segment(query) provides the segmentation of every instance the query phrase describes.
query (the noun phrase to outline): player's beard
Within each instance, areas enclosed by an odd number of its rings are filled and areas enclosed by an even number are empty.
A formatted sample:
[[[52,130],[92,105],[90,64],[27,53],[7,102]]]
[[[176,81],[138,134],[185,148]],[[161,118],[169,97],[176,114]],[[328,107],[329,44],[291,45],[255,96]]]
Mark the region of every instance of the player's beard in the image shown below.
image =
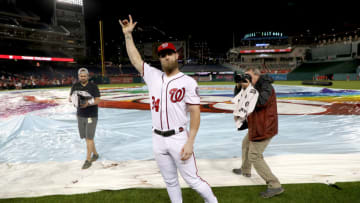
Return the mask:
[[[165,61],[161,63],[163,71],[169,74],[171,73],[178,68],[178,64],[177,61]]]

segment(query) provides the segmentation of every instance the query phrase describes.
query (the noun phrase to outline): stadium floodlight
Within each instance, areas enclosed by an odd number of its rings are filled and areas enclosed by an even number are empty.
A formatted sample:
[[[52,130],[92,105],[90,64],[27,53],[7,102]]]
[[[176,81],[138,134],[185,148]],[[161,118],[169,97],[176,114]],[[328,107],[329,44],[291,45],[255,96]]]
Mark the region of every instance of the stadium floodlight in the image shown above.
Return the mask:
[[[57,0],[57,2],[70,3],[68,4],[83,6],[83,0]]]

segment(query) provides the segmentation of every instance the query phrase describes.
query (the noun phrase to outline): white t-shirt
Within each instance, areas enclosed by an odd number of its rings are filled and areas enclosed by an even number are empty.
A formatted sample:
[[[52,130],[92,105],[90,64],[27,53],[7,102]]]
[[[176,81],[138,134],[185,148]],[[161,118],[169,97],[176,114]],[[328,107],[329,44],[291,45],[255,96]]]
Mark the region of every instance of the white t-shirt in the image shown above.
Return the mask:
[[[160,130],[168,130],[177,129],[180,127],[186,127],[188,122],[187,113],[187,105],[200,105],[200,99],[197,82],[192,78],[181,72],[168,78],[165,73],[145,63],[143,65],[143,77],[148,87],[149,91],[150,106],[152,115],[152,123],[154,128]]]

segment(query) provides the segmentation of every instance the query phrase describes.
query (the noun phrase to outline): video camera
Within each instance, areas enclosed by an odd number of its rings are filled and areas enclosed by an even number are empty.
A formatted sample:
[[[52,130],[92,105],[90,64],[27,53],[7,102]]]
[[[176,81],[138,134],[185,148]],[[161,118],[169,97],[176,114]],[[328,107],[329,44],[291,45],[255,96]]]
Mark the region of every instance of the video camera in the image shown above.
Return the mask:
[[[238,74],[236,75],[235,75],[234,79],[235,83],[247,83],[247,79],[250,83],[252,82],[252,78],[251,75],[247,74]]]
[[[78,106],[82,106],[82,105],[86,104],[87,100],[89,100],[91,97],[90,98],[82,95],[78,93],[77,95],[78,97]]]
[[[74,107],[78,108],[82,106],[87,103],[91,105],[94,104],[95,100],[88,92],[84,91],[77,91],[77,90],[73,92],[71,96],[71,103],[72,103]]]
[[[80,107],[88,102],[89,104],[93,104],[94,103],[94,99],[88,92],[84,91],[77,91],[76,95],[77,97],[77,105],[75,106]]]

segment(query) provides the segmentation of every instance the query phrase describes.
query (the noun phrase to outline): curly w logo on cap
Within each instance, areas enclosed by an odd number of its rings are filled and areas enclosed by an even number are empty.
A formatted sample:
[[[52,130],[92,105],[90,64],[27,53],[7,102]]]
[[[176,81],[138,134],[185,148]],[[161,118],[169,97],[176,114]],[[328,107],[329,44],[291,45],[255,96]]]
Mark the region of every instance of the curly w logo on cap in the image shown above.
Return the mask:
[[[169,42],[166,42],[164,43],[159,46],[157,52],[158,50],[158,53],[165,50],[171,50],[175,52],[176,52],[176,48],[175,48],[174,44],[173,44]]]

